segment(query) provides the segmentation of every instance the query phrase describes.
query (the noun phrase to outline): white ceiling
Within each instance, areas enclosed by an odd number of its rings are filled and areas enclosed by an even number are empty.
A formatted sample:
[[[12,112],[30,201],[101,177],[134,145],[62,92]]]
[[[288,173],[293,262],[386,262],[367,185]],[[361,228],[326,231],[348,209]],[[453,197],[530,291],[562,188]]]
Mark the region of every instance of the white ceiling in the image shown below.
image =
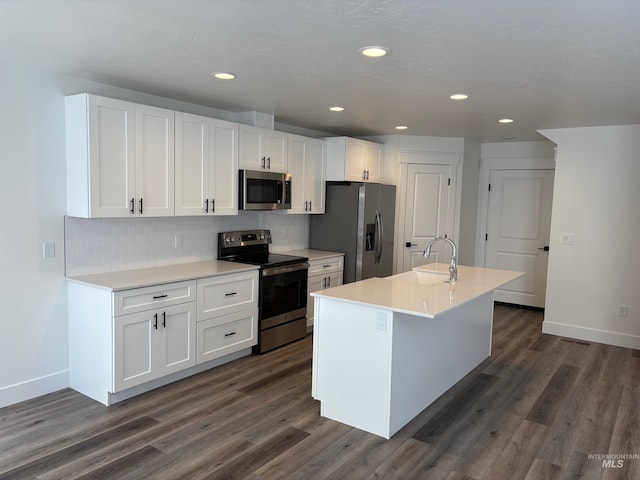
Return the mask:
[[[485,142],[500,141],[507,135],[518,141],[542,139],[536,129],[640,123],[640,0],[23,0],[0,0],[0,58],[37,63],[41,67],[120,87],[232,111],[258,111],[274,115],[277,122],[324,131],[336,135],[360,136],[398,133],[394,128],[398,123],[410,126],[404,134],[466,137]],[[363,57],[357,50],[366,45],[386,45],[392,52],[379,60]],[[232,83],[212,79],[210,73],[223,70],[239,74]],[[471,97],[464,102],[453,102],[447,97],[462,91]],[[344,105],[346,111],[334,114],[327,109],[333,105]],[[513,125],[499,125],[498,118],[513,117]]]

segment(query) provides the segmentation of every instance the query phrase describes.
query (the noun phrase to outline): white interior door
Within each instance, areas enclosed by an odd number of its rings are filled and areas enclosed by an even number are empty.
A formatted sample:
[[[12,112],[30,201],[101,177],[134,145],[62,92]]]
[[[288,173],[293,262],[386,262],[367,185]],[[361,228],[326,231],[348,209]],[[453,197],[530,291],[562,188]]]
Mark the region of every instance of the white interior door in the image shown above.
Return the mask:
[[[417,266],[434,262],[448,262],[451,254],[447,242],[440,242],[436,244],[429,259],[423,258],[423,253],[429,241],[436,237],[451,233],[453,229],[455,209],[454,210],[455,186],[454,169],[449,165],[409,164],[407,168],[404,227],[403,271],[407,271]]]
[[[547,268],[554,172],[553,170],[491,170],[490,175],[490,187],[487,217],[487,236],[485,252],[485,267],[525,272],[524,276],[495,291],[495,300],[504,302],[544,308],[545,300]]]

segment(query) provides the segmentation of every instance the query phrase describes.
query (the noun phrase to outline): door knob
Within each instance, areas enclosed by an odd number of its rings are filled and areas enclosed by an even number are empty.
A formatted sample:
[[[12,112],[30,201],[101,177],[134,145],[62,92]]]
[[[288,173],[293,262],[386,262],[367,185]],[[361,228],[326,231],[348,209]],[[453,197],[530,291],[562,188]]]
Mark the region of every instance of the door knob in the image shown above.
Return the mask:
[[[549,252],[549,246],[545,246],[543,247],[539,247],[538,250],[545,251],[545,252]]]
[[[410,248],[414,246],[417,246],[417,244],[409,242],[406,242],[405,245],[406,248]]]

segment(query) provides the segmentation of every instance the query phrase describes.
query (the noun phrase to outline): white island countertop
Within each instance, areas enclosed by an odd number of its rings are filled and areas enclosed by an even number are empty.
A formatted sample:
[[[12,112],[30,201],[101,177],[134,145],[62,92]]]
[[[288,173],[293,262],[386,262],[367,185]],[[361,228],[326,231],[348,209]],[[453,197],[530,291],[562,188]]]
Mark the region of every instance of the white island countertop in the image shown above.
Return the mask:
[[[518,278],[525,273],[519,272],[458,265],[458,281],[454,284],[449,284],[449,264],[438,263],[416,267],[413,271],[382,278],[372,278],[312,293],[315,297],[336,299],[357,304],[375,306],[393,311],[430,318],[463,304],[483,294]]]
[[[217,260],[186,263],[130,270],[119,271],[72,277],[67,277],[67,280],[99,287],[114,291],[145,287],[168,283],[190,280],[246,271],[257,270],[258,266],[247,264]]]

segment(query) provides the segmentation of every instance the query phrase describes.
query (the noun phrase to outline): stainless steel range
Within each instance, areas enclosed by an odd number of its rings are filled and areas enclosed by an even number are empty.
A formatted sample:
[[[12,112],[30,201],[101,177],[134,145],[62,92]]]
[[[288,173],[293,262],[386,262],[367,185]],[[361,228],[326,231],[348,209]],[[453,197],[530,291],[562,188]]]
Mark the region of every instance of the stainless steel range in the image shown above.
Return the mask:
[[[245,263],[260,266],[259,325],[258,344],[254,348],[254,353],[262,353],[306,337],[306,318],[308,265],[308,258],[302,257],[269,253],[269,245],[272,241],[270,230],[265,230],[250,230],[230,232],[220,232],[218,236],[218,259]]]

